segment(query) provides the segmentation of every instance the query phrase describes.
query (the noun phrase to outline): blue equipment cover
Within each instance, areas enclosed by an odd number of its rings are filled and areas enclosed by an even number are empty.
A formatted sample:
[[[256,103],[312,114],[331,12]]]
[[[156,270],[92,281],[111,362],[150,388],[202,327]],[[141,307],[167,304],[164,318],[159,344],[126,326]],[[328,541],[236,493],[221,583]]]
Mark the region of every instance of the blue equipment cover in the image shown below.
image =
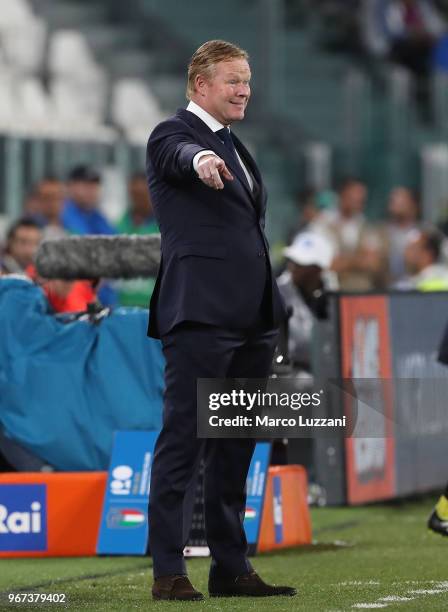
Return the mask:
[[[119,430],[149,430],[161,428],[164,359],[162,354],[160,342],[146,337],[148,311],[135,308],[119,308],[96,325],[86,321],[63,322],[51,313],[46,298],[39,287],[24,279],[5,277],[0,279],[0,425],[6,435],[59,470],[69,471],[88,470],[107,470],[112,449],[113,432]]]

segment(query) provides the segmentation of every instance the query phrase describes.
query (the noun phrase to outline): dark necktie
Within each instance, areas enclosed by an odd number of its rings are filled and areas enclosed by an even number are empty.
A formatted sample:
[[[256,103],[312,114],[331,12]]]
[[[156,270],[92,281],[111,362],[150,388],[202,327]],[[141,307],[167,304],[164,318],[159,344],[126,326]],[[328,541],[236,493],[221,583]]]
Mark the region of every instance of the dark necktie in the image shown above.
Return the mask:
[[[237,156],[235,147],[231,136],[230,131],[228,128],[225,127],[215,132],[216,134],[238,162],[239,163],[238,157]]]
[[[223,143],[226,148],[228,149],[243,171],[245,175],[244,170],[242,166],[242,163],[238,157],[231,135],[230,130],[226,127],[216,131],[215,133],[220,139]],[[254,187],[251,187],[249,182],[246,176],[245,177],[246,181],[252,191],[254,191],[256,181],[252,175],[252,179]]]

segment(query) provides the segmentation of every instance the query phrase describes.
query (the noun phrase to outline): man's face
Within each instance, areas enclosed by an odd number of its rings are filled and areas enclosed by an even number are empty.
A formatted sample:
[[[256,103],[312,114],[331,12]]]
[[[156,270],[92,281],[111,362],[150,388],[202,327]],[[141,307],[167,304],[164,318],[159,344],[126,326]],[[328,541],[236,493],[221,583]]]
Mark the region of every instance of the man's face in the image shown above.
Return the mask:
[[[361,213],[364,208],[367,195],[367,189],[363,183],[355,182],[346,186],[340,195],[340,210],[344,217],[351,217]]]
[[[320,212],[314,201],[310,199],[305,202],[302,208],[302,220],[306,223],[310,223],[316,219],[319,216]]]
[[[304,290],[313,291],[321,286],[322,280],[322,269],[318,266],[314,264],[310,265],[303,265],[290,261],[288,264],[288,269],[290,270],[293,282],[296,287]]]
[[[39,211],[44,217],[50,221],[54,221],[58,219],[61,211],[64,194],[62,183],[58,181],[45,181],[39,184],[38,191]]]
[[[40,213],[40,206],[39,197],[36,191],[32,191],[34,192],[28,194],[24,202],[24,212],[29,215],[36,215]]]
[[[398,224],[402,224],[413,223],[416,219],[417,214],[415,201],[408,189],[402,188],[396,188],[391,193],[389,198],[388,211],[391,221]]]
[[[24,269],[33,262],[37,250],[41,239],[41,232],[38,228],[30,227],[18,227],[8,244],[8,252],[17,263]]]
[[[144,218],[150,217],[153,213],[153,209],[146,181],[143,179],[137,178],[132,180],[129,185],[129,196],[130,196],[132,212]]]
[[[414,274],[418,273],[426,267],[431,262],[426,247],[424,237],[420,234],[416,234],[408,243],[405,249],[404,256],[406,268],[409,273]]]
[[[363,183],[352,183],[346,187],[340,195],[339,206],[341,212],[344,217],[353,217],[363,212],[367,196],[367,190]]]
[[[69,197],[81,207],[87,209],[94,209],[98,204],[100,193],[100,182],[78,180],[74,181],[69,181],[68,188]]]
[[[192,99],[196,102],[223,125],[228,125],[235,121],[239,121],[244,118],[246,106],[250,97],[250,82],[251,74],[248,62],[244,59],[234,59],[217,63],[210,79],[199,74],[195,81],[196,91]]]

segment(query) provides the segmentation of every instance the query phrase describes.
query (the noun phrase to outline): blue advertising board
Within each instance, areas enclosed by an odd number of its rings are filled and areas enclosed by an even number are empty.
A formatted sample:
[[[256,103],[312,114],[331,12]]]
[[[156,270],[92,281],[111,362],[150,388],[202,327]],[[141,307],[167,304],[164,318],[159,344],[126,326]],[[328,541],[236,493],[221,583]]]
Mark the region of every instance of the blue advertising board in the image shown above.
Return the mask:
[[[249,547],[249,553],[253,555],[256,551],[261,524],[262,513],[267,481],[268,470],[270,461],[271,442],[259,442],[256,445],[248,473],[247,484],[247,492],[246,509],[244,523],[245,532]]]
[[[0,552],[12,551],[43,552],[47,550],[47,497],[46,484],[1,484],[0,489]]]
[[[150,474],[155,444],[159,431],[120,431],[115,433],[114,443],[109,472],[97,547],[97,554],[121,554],[142,555],[146,553],[148,534],[147,512],[150,482]]]
[[[150,480],[150,473],[155,443],[158,435],[158,431],[122,431],[116,433],[110,466],[97,548],[97,554],[145,555],[147,550],[148,531],[147,514]],[[255,554],[259,535],[270,458],[271,442],[256,443],[247,478],[247,499],[244,526],[249,547],[249,554]],[[205,545],[205,532],[203,536]]]

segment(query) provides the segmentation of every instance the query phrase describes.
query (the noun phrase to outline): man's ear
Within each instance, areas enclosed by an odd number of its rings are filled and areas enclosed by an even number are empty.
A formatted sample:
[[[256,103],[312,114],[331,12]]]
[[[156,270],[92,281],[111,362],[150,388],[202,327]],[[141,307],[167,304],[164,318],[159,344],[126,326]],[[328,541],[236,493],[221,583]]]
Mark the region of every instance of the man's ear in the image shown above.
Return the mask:
[[[198,74],[195,79],[194,83],[196,92],[201,96],[203,97],[206,95],[206,91],[208,86],[208,81],[202,74]]]

